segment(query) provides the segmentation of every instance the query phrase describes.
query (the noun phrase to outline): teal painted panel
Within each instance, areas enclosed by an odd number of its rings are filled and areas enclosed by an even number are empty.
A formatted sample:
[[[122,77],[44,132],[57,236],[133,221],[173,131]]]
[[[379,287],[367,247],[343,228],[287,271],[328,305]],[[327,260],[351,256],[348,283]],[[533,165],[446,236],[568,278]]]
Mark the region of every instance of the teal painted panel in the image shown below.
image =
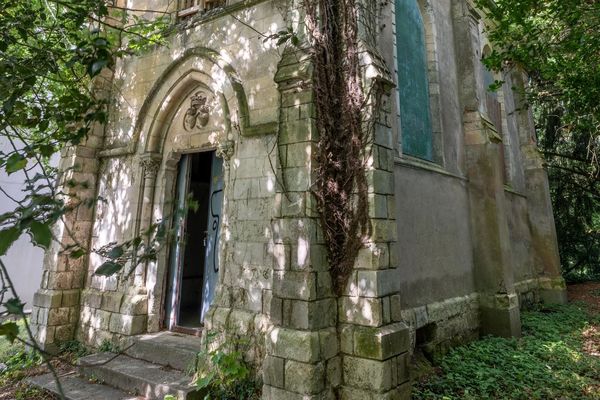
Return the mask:
[[[208,216],[206,254],[205,259],[202,297],[201,320],[202,322],[209,308],[213,301],[216,287],[218,283],[218,279],[220,266],[218,255],[218,251],[219,247],[224,189],[223,170],[223,159],[216,156],[216,152],[212,152],[212,159],[210,189]]]
[[[179,170],[177,179],[176,196],[176,206],[174,210],[174,216],[173,225],[176,236],[171,246],[169,265],[169,286],[166,305],[166,325],[169,329],[173,329],[177,325],[178,315],[178,306],[180,295],[181,270],[183,263],[183,259],[185,252],[184,248],[185,244],[184,238],[187,212],[185,213],[187,193],[189,184],[191,159],[189,155],[183,155],[179,164]]]
[[[403,153],[409,155],[428,160],[433,160],[433,147],[429,90],[427,57],[424,28],[422,16],[416,0],[396,0],[396,29],[398,84],[400,103],[401,130]]]

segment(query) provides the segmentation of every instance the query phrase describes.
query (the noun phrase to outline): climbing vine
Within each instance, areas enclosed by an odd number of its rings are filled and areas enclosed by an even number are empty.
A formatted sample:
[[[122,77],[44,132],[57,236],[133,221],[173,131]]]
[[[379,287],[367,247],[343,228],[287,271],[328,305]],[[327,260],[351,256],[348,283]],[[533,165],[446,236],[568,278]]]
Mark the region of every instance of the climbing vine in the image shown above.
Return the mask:
[[[368,193],[365,150],[367,146],[368,136],[364,126],[364,116],[365,94],[362,87],[359,58],[357,0],[303,0],[306,11],[306,22],[314,65],[314,90],[316,113],[316,125],[319,135],[315,156],[316,168],[316,178],[313,193],[328,251],[328,258],[334,289],[337,295],[341,295],[345,289],[362,243],[362,237],[370,231],[368,215]]]

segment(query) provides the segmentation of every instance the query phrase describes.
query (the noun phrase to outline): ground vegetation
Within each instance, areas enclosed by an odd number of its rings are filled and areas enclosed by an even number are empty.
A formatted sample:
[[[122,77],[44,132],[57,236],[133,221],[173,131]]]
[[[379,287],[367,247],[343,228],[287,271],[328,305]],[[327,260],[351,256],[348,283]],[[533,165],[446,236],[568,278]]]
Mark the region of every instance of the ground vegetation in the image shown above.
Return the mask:
[[[569,286],[569,294],[574,301],[565,306],[539,307],[522,313],[523,337],[519,339],[490,337],[456,348],[449,352],[431,372],[415,384],[414,399],[511,399],[600,399],[600,307],[600,284],[582,284]]]

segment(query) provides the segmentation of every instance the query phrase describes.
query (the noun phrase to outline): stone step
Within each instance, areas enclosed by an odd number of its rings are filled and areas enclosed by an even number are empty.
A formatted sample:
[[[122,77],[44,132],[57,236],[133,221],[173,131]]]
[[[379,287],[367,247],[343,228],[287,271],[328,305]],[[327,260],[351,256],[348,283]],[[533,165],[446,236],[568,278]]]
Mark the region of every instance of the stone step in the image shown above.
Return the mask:
[[[181,371],[192,371],[195,363],[197,353],[201,351],[201,338],[194,336],[187,335],[170,332],[161,332],[154,334],[150,334],[138,336],[133,339],[133,345],[124,352],[132,357],[158,364],[168,366]]]
[[[146,400],[142,397],[132,395],[120,390],[98,383],[91,382],[74,374],[70,374],[59,378],[64,395],[66,400]],[[59,391],[53,375],[49,373],[47,374],[27,378],[26,382],[31,385],[48,391],[59,396]]]
[[[110,386],[140,395],[149,400],[163,400],[165,395],[169,394],[174,396],[177,400],[196,400],[204,398],[204,394],[191,385],[191,377],[187,376],[182,372],[163,365],[157,364],[123,355],[118,355],[111,353],[100,353],[84,357],[79,360],[79,369],[82,375],[92,379],[100,381]]]

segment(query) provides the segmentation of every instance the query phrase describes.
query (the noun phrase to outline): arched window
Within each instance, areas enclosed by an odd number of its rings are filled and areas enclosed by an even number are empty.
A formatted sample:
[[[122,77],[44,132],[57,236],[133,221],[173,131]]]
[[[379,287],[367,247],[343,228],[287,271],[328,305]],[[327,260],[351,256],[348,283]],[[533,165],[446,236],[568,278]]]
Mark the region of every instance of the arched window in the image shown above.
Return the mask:
[[[501,88],[494,90],[490,89],[498,83],[494,72],[489,70],[485,64],[481,62],[483,81],[485,93],[485,110],[488,117],[494,126],[498,135],[502,138],[502,143],[500,147],[500,156],[502,161],[503,171],[503,177],[504,183],[509,183],[509,174],[508,167],[510,163],[507,157],[510,153],[510,149],[509,136],[504,134],[503,129],[503,125],[504,119],[502,107],[504,96]],[[487,44],[483,49],[482,54],[484,58],[490,55],[492,51]]]
[[[417,0],[395,0],[398,85],[400,109],[402,144],[403,153],[412,156],[428,160],[433,160],[433,138],[431,122],[427,54],[423,20]]]
[[[178,0],[178,17],[184,19],[182,18],[187,18],[195,14],[205,12],[213,9],[218,7],[225,6],[225,0]]]
[[[491,91],[490,87],[496,83],[496,78],[493,72],[489,70],[483,62],[481,64],[485,94],[485,99],[486,103],[485,106],[488,116],[495,127],[499,135],[502,135],[502,113],[501,104],[499,100],[499,89]],[[486,45],[483,50],[483,57],[488,57],[491,53],[491,49]]]

